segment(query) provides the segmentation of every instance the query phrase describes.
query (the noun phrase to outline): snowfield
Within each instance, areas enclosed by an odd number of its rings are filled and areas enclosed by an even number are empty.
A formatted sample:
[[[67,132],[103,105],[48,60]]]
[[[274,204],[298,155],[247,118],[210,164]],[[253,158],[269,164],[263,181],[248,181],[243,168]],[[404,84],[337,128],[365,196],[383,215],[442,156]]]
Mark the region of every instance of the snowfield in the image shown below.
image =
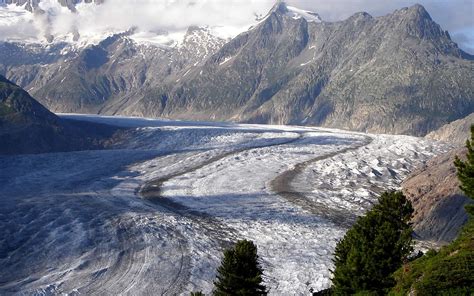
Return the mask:
[[[175,121],[70,114],[63,117],[113,124],[129,127],[126,137],[111,150],[0,157],[0,294],[75,295],[189,295],[190,290],[210,293],[223,249],[238,239],[250,239],[256,243],[265,273],[265,282],[272,295],[307,295],[311,287],[316,291],[329,286],[332,253],[335,245],[356,217],[368,209],[383,189],[397,189],[404,177],[416,166],[449,148],[444,144],[419,138],[406,136],[375,135],[309,127],[256,125]]]

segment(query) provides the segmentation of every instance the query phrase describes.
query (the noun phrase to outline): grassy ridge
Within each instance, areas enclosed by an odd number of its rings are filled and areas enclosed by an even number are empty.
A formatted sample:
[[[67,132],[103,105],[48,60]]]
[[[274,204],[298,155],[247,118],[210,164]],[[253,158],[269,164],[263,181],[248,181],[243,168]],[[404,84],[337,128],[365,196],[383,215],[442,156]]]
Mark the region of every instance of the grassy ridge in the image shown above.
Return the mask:
[[[466,225],[465,225],[457,239],[437,252],[432,250],[425,255],[411,262],[407,263],[394,274],[397,284],[391,291],[389,295],[407,295],[411,292],[415,292],[416,296],[433,295],[473,295],[474,291],[474,219],[471,217]]]

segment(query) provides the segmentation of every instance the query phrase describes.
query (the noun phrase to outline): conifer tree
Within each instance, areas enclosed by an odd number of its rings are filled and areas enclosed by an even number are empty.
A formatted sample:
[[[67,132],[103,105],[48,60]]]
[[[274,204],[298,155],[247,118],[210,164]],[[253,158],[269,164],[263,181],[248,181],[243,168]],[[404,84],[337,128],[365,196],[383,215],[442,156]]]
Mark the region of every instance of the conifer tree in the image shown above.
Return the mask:
[[[220,266],[217,271],[218,271],[217,280],[214,284],[215,286],[214,295],[220,296],[229,295],[267,295],[266,288],[262,283],[262,277],[263,271],[259,263],[259,259],[257,253],[257,247],[250,241],[242,240],[237,242],[235,246],[231,249],[226,250]]]
[[[336,295],[350,295],[363,292],[367,295],[384,295],[387,289],[393,286],[395,282],[391,274],[400,267],[412,250],[411,241],[412,228],[409,223],[413,210],[411,204],[401,192],[386,192],[379,197],[378,202],[365,216],[359,218],[354,225],[337,245],[335,251],[333,278],[333,287],[332,292]]]
[[[457,155],[454,163],[457,169],[457,175],[460,182],[461,183],[460,188],[466,195],[472,199],[474,199],[474,124],[471,127],[471,140],[466,140],[467,156],[466,154],[467,161],[462,161]],[[469,205],[465,208],[470,214],[474,215],[474,205]]]

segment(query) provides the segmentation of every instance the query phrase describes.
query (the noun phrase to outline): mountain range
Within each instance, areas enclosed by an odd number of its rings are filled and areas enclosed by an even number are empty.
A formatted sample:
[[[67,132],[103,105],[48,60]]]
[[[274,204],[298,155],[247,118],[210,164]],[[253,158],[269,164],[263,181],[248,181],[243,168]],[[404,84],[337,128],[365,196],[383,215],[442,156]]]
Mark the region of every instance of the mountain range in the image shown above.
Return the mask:
[[[441,28],[421,5],[401,9],[381,17],[373,17],[366,13],[358,13],[343,21],[325,22],[315,13],[299,10],[280,2],[254,26],[230,40],[221,39],[207,27],[190,27],[180,42],[166,45],[140,42],[134,38],[134,29],[110,36],[98,43],[85,46],[67,42],[31,43],[6,41],[0,44],[0,73],[24,88],[53,112],[68,112],[130,115],[179,119],[232,121],[258,123],[312,125],[379,133],[424,135],[450,122],[464,117],[474,112],[474,96],[473,75],[474,57],[462,51],[451,39],[449,33]]]

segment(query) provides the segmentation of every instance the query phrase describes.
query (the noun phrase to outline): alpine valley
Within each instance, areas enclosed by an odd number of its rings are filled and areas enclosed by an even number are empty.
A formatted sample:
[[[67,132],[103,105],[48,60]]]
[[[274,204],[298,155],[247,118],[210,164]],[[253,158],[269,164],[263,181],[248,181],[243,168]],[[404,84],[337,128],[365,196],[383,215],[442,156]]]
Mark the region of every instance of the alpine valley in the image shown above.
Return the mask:
[[[236,241],[249,240],[258,247],[258,262],[264,273],[251,278],[265,286],[269,295],[326,295],[334,288],[337,246],[368,216],[384,227],[381,231],[369,223],[369,235],[384,233],[371,241],[386,247],[364,252],[363,260],[376,256],[393,267],[387,282],[411,295],[435,295],[415,292],[426,283],[454,285],[454,289],[474,288],[474,280],[468,271],[474,268],[472,217],[466,212],[473,199],[457,174],[461,161],[471,161],[471,148],[463,148],[474,120],[474,56],[463,51],[419,3],[376,18],[362,11],[340,21],[328,22],[318,14],[277,1],[267,14],[255,14],[246,26],[209,24],[149,29],[138,26],[115,27],[107,23],[99,33],[80,23],[100,9],[103,16],[123,8],[113,5],[198,5],[216,1],[29,0],[0,0],[0,211],[0,295],[185,295],[218,294],[214,288],[224,265]],[[391,232],[392,220],[370,211],[384,204],[379,197],[385,191],[402,191],[413,207],[413,215],[405,220],[404,239],[413,239],[414,252],[437,249],[422,255],[408,252],[393,262],[382,252],[397,253],[387,242],[401,233]],[[100,19],[86,19],[86,23],[105,22]],[[379,269],[363,262],[361,268]],[[435,279],[438,270],[450,270]],[[392,192],[384,196],[406,197]],[[215,11],[205,11],[210,20]],[[356,242],[344,247],[359,247]]]
[[[474,111],[473,56],[462,51],[451,39],[449,33],[432,20],[427,11],[420,5],[400,9],[382,17],[373,17],[366,13],[358,13],[343,21],[326,23],[316,13],[300,10],[280,2],[265,16],[259,18],[251,28],[230,39],[223,39],[209,27],[191,27],[179,34],[157,33],[154,37],[143,38],[133,29],[103,37],[95,36],[96,43],[88,41],[77,32],[71,32],[71,36],[53,36],[46,23],[43,42],[13,41],[0,43],[0,73],[26,90],[52,111],[115,115],[113,114],[195,120],[209,120],[259,123],[311,125],[381,133],[424,135],[452,121],[465,117]],[[24,6],[6,5],[4,10],[23,9],[34,11],[33,15],[41,15],[40,1],[10,1]],[[60,4],[74,11],[78,1],[59,1]],[[101,5],[99,1],[79,5]]]

